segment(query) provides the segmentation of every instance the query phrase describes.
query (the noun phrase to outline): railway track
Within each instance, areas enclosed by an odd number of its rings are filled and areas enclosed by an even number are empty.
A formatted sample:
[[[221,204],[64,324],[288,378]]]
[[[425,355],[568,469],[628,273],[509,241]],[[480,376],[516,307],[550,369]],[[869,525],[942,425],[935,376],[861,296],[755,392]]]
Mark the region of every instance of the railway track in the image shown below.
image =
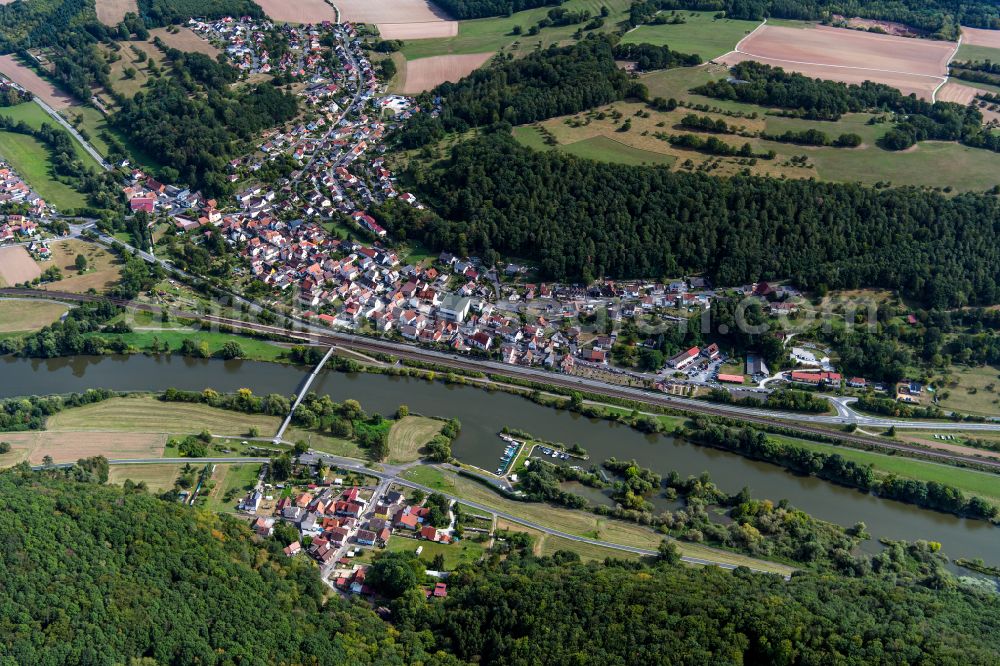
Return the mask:
[[[476,361],[400,343],[369,338],[335,331],[295,330],[280,326],[245,321],[216,315],[168,309],[169,315],[253,332],[279,336],[310,343],[364,351],[390,354],[394,356],[478,373],[493,373],[576,391],[589,392],[684,412],[738,420],[754,424],[788,428],[799,432],[828,437],[860,445],[915,454],[931,459],[966,463],[1000,471],[1000,460],[966,455],[844,432],[836,432],[797,420],[791,421],[781,419],[784,413],[768,416],[691,400],[679,401],[670,396],[606,385],[599,387],[553,373],[545,373],[544,378],[521,367],[482,361]],[[153,313],[163,312],[161,306],[120,299],[105,299],[99,296],[19,288],[0,288],[0,295],[55,299],[76,302],[89,302],[108,300],[117,305]],[[896,427],[905,428],[908,422],[893,422]]]

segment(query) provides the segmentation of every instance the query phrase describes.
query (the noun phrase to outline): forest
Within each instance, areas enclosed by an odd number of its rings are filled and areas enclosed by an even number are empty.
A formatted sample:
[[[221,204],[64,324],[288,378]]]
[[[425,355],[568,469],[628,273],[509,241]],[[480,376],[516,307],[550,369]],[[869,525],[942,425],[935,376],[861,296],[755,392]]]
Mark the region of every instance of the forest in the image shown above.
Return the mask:
[[[647,71],[677,67],[696,66],[702,63],[700,56],[693,54],[686,54],[671,50],[668,46],[659,46],[646,43],[638,44],[626,43],[628,44],[618,43],[613,50],[613,55],[615,59],[635,62],[636,68],[641,71]]]
[[[433,118],[427,114],[420,114],[405,126],[397,136],[404,148],[417,148],[442,138],[446,132],[460,132],[501,121],[517,124],[524,124],[588,109],[630,96],[645,96],[641,85],[631,80],[628,74],[616,65],[610,41],[603,37],[589,37],[570,46],[549,48],[515,60],[508,60],[477,70],[456,83],[443,83],[425,95],[424,102],[438,96],[445,99],[440,117]]]
[[[266,16],[260,6],[251,0],[138,0],[139,14],[149,28],[158,27],[181,22],[193,17],[212,19],[228,16],[245,16],[260,18]]]
[[[878,286],[895,289],[932,307],[996,303],[1000,298],[1000,205],[992,195],[964,194],[950,198],[909,188],[875,190],[856,185],[797,180],[785,181],[742,175],[726,179],[654,168],[602,163],[521,147],[504,128],[455,146],[450,156],[432,168],[414,160],[406,173],[437,212],[405,210],[399,206],[383,206],[375,214],[396,236],[422,239],[428,246],[495,259],[504,254],[537,260],[546,279],[588,281],[601,276],[624,278],[707,273],[717,285],[739,285],[774,276],[788,277],[803,289]]]
[[[996,635],[964,644],[977,631],[989,633],[1000,612],[995,600],[953,589],[929,590],[915,582],[906,567],[922,572],[934,568],[935,556],[926,549],[896,545],[884,557],[883,574],[854,579],[807,574],[796,575],[787,583],[776,577],[756,575],[740,568],[733,574],[710,567],[698,571],[663,563],[643,564],[609,560],[603,564],[581,564],[575,554],[562,551],[542,560],[517,552],[483,565],[461,569],[449,579],[449,597],[441,604],[425,604],[413,593],[402,596],[391,605],[397,626],[405,631],[430,630],[443,648],[470,662],[513,664],[824,664],[833,655],[846,664],[932,663],[939,664],[991,663],[1000,642]]]
[[[232,189],[226,178],[228,160],[239,154],[255,134],[266,128],[279,125],[293,118],[297,111],[297,98],[265,83],[240,91],[209,91],[205,97],[192,97],[185,87],[173,79],[161,78],[151,83],[147,89],[124,101],[120,109],[112,118],[112,123],[123,133],[151,154],[158,155],[166,167],[160,175],[169,182],[182,182],[211,196],[223,194]]]
[[[922,140],[958,141],[968,146],[1000,152],[1000,138],[982,128],[983,116],[975,107],[946,102],[927,102],[888,86],[867,81],[859,85],[815,79],[752,61],[736,64],[731,70],[734,81],[720,79],[694,88],[692,92],[716,98],[789,109],[792,115],[818,120],[838,120],[843,113],[864,111],[877,112],[892,112],[898,114],[891,129],[880,140],[878,145],[888,150],[903,150]],[[818,140],[819,136],[790,133],[776,138],[800,144]],[[845,134],[842,138],[848,146],[855,141],[854,137]]]
[[[428,601],[422,592],[424,565],[410,553],[380,555],[371,571],[370,582],[386,595],[391,628],[367,606],[327,596],[311,560],[283,556],[284,539],[255,539],[244,522],[158,499],[130,481],[122,487],[102,486],[108,471],[106,460],[84,459],[71,469],[32,472],[23,465],[0,474],[0,572],[6,584],[0,589],[0,653],[14,663],[263,665],[268,664],[559,663],[590,664],[821,663],[832,654],[853,664],[989,664],[1000,649],[1000,607],[995,596],[958,587],[933,543],[893,544],[873,558],[870,572],[858,577],[801,571],[787,581],[772,575],[677,565],[675,550],[665,547],[660,561],[581,564],[577,554],[561,550],[546,558],[531,557],[531,536],[513,534],[483,563],[461,566],[448,581],[448,599]],[[744,501],[742,512],[762,510],[756,503]]]
[[[0,658],[11,664],[188,664],[223,665],[416,663],[430,658],[426,650],[432,639],[407,632],[391,633],[371,610],[327,596],[313,564],[305,558],[289,559],[282,554],[283,542],[252,540],[246,522],[160,500],[130,483],[123,488],[99,485],[101,466],[91,460],[74,470],[34,473],[22,467],[0,474],[0,494],[5,508],[0,514],[0,609]],[[93,483],[71,481],[91,477]]]
[[[565,0],[438,0],[435,4],[445,10],[452,18],[460,20],[499,16],[508,16],[513,13],[533,8],[560,4]]]

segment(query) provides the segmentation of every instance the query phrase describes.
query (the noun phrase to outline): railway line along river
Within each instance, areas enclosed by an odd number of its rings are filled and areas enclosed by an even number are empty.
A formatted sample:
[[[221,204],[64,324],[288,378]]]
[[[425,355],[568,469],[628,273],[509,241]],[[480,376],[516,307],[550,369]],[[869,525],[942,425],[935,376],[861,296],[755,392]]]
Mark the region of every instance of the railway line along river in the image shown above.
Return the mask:
[[[463,430],[453,446],[454,455],[464,461],[492,471],[505,445],[496,433],[506,425],[545,439],[583,445],[595,464],[609,457],[632,459],[664,475],[672,469],[684,476],[708,471],[719,487],[730,494],[747,485],[756,498],[788,499],[793,505],[821,519],[848,526],[863,520],[874,538],[865,545],[867,549],[879,549],[878,538],[940,541],[949,557],[983,558],[989,563],[1000,565],[1000,529],[982,521],[963,519],[862,493],[810,477],[798,476],[774,466],[663,435],[646,435],[622,425],[543,407],[518,396],[471,387],[371,374],[350,375],[327,370],[316,379],[311,390],[337,400],[358,399],[366,411],[390,414],[401,404],[407,404],[412,412],[459,419]],[[179,357],[130,356],[80,357],[43,360],[0,357],[0,398],[75,392],[97,387],[125,391],[177,389],[200,390],[209,387],[225,392],[247,387],[257,393],[294,393],[308,373],[308,369],[270,363],[243,361],[198,360]]]

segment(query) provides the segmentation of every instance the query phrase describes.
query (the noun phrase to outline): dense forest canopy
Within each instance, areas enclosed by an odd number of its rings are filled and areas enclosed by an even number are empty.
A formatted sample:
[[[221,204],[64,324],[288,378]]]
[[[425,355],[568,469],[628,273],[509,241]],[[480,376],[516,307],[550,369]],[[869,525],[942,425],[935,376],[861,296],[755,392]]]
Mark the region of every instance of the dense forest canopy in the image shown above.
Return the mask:
[[[387,205],[377,215],[399,235],[417,237],[434,246],[461,252],[516,255],[538,260],[546,277],[562,280],[587,280],[598,277],[658,277],[707,272],[719,285],[737,285],[765,278],[788,277],[804,288],[888,287],[936,306],[996,303],[1000,297],[1000,202],[993,196],[964,194],[951,198],[910,188],[877,191],[857,185],[741,176],[725,179],[653,168],[594,162],[552,152],[536,152],[519,145],[503,130],[454,146],[451,156],[431,169],[413,162],[409,175],[441,216]]]
[[[463,565],[449,580],[447,601],[427,601],[419,587],[422,567],[406,565],[412,554],[395,553],[379,559],[369,579],[393,598],[390,628],[369,607],[326,595],[314,564],[304,557],[286,559],[280,539],[255,540],[244,522],[158,499],[128,482],[124,488],[107,487],[108,462],[98,457],[81,461],[73,469],[32,472],[23,466],[0,475],[0,661],[21,664],[140,664],[181,665],[490,663],[499,664],[677,664],[822,663],[835,656],[844,664],[992,664],[1000,647],[1000,603],[995,596],[957,588],[931,544],[893,545],[873,559],[873,573],[860,578],[803,572],[787,580],[744,570],[694,569],[673,562],[581,564],[576,554],[562,551],[541,560],[530,556],[530,538],[515,534],[503,542],[510,552],[474,566]]]
[[[162,501],[144,492],[13,471],[0,474],[0,621],[0,662],[15,664],[126,664],[133,658],[149,657],[157,664],[243,665],[369,663],[404,664],[426,659],[421,638],[409,636],[394,638],[370,609],[350,607],[335,596],[324,605],[324,588],[312,563],[304,558],[287,560],[276,541],[252,542],[246,523]],[[101,465],[87,465],[66,475],[101,482]]]
[[[297,111],[297,98],[271,85],[261,84],[237,91],[211,89],[204,98],[192,97],[184,86],[172,79],[161,78],[150,84],[147,89],[126,100],[112,119],[113,124],[147,151],[158,156],[172,170],[162,176],[170,182],[180,181],[209,195],[223,194],[232,187],[225,179],[227,161],[241,152],[256,133],[294,118]]]
[[[550,559],[515,557],[459,572],[449,580],[449,598],[441,605],[404,597],[392,607],[403,630],[430,629],[445,648],[466,660],[489,664],[694,664],[930,664],[994,663],[1000,644],[1000,606],[995,599],[950,589],[933,591],[907,581],[903,569],[913,558],[899,545],[879,558],[881,574],[858,580],[810,573],[792,577],[791,582],[738,570],[734,574],[711,567],[697,570],[663,564],[652,567],[622,563],[580,565],[574,553],[558,552]],[[917,558],[927,558],[926,550],[910,549]]]

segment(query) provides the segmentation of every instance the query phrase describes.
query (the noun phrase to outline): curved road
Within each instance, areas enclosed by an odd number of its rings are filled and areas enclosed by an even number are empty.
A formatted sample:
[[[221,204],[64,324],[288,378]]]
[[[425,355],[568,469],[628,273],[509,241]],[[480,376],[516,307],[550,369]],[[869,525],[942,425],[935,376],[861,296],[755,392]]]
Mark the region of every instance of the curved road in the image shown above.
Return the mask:
[[[408,466],[386,466],[386,472],[371,469],[358,460],[312,451],[325,459],[328,465],[349,469],[398,485],[420,490],[428,494],[437,493],[474,508],[497,516],[507,521],[554,536],[576,542],[645,556],[654,557],[658,555],[657,551],[603,541],[566,533],[498,510],[489,506],[404,479],[398,475]],[[211,463],[220,464],[261,463],[271,462],[269,458],[257,457],[206,457],[204,458],[149,458],[108,460],[109,465],[193,464]],[[726,569],[735,569],[738,565],[702,558],[682,556],[681,560],[692,565],[715,566]],[[34,470],[66,468],[72,467],[75,463],[60,463],[47,466],[32,466]],[[752,567],[746,567],[762,573],[774,573],[765,569]],[[787,581],[790,576],[783,576]]]

